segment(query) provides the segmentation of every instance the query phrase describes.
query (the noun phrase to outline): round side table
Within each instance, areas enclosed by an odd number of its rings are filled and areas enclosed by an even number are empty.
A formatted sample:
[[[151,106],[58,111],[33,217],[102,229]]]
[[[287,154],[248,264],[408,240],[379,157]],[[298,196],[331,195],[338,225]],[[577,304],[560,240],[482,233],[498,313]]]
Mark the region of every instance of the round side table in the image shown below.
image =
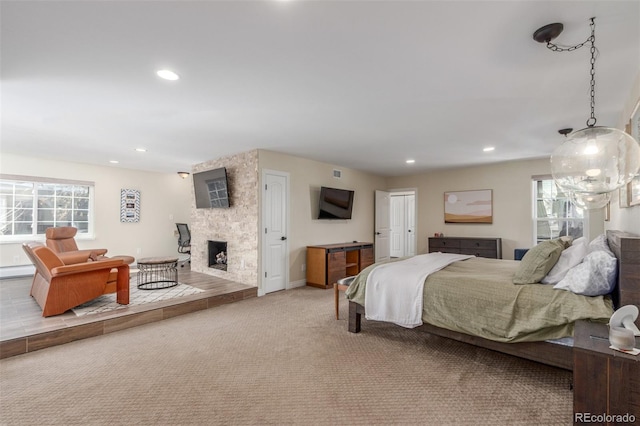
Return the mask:
[[[174,257],[151,257],[149,258],[142,258],[137,260],[137,264],[139,271],[137,275],[137,288],[144,290],[151,290],[169,288],[178,285],[178,277],[177,270],[178,258]]]

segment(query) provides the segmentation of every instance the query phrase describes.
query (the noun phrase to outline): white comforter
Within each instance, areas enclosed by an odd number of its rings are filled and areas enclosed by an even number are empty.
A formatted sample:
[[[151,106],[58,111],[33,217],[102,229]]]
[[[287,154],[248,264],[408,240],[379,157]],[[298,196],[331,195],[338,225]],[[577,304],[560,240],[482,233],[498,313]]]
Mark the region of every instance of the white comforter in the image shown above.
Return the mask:
[[[392,322],[403,327],[412,328],[422,325],[423,291],[425,280],[430,274],[439,270],[456,261],[464,260],[475,256],[436,252],[412,257],[406,260],[379,265],[373,269],[367,277],[365,299],[365,317],[372,320]]]

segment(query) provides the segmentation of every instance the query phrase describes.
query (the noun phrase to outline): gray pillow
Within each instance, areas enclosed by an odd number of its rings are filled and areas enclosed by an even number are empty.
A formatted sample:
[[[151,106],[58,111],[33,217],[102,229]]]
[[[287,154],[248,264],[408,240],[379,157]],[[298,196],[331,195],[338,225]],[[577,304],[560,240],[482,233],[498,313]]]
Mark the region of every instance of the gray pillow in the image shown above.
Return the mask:
[[[557,238],[553,240],[545,241],[540,243],[528,251],[522,259],[514,275],[513,284],[530,284],[537,283],[544,278],[557,262],[561,254],[565,247],[565,243]]]

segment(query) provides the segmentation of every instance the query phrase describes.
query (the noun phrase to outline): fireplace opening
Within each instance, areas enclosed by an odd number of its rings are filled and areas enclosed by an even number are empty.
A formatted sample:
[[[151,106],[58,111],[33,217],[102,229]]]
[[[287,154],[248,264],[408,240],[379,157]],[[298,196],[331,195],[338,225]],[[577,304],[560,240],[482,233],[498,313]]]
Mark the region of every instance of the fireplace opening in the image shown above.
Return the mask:
[[[224,271],[227,271],[227,243],[223,241],[216,241],[208,240],[208,267]]]

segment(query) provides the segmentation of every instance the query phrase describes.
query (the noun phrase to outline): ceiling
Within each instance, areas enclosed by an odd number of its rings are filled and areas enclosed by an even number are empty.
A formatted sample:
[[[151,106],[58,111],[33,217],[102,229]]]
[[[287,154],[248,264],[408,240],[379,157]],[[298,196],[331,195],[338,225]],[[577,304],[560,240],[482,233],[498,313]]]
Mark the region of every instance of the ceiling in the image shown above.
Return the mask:
[[[554,42],[568,46],[585,41],[590,34],[589,17],[596,16],[596,43],[599,53],[596,70],[596,124],[618,126],[640,67],[640,2],[636,1],[274,1],[1,1],[1,152],[160,172],[189,171],[194,164],[255,149],[268,149],[386,176],[398,176],[436,169],[548,156],[562,140],[558,128],[583,128],[589,115],[589,48],[557,54],[531,39],[534,30],[551,22],[562,22],[566,29]],[[182,76],[178,81],[161,80],[154,72],[167,67]],[[495,146],[495,151],[483,153],[485,146]]]

